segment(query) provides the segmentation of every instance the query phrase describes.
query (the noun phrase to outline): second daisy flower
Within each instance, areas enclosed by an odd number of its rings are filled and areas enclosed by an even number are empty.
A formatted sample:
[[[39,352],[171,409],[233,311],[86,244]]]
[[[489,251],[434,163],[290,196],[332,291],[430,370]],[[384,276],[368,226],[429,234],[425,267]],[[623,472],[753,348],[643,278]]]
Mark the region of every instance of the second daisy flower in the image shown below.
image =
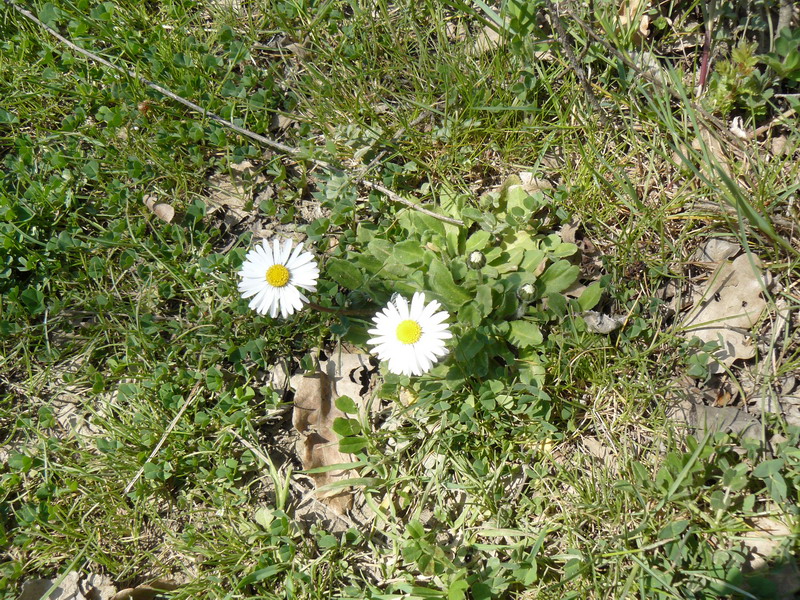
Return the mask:
[[[448,324],[444,322],[450,315],[445,310],[440,311],[441,305],[435,300],[425,305],[425,294],[417,292],[413,296],[410,305],[404,297],[398,296],[373,318],[375,327],[368,332],[375,337],[368,340],[368,344],[375,346],[374,352],[380,360],[388,361],[388,369],[391,373],[418,376],[430,370],[439,359],[447,354],[444,340],[452,337]]]

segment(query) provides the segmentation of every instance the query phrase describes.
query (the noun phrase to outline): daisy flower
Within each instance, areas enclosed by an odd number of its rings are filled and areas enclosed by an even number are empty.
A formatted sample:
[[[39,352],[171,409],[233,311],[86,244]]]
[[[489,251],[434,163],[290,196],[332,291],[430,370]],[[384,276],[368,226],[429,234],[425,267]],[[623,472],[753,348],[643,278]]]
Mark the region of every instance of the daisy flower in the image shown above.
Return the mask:
[[[439,311],[441,304],[435,300],[425,305],[425,294],[417,292],[413,296],[410,305],[405,297],[399,296],[394,297],[386,307],[372,319],[376,326],[368,332],[374,336],[366,343],[375,346],[374,352],[380,360],[388,361],[388,371],[398,374],[419,376],[431,369],[434,363],[447,354],[444,341],[452,337],[448,324],[443,322],[450,316],[446,311]]]
[[[238,275],[242,278],[237,286],[243,298],[251,298],[249,307],[261,315],[268,314],[275,319],[279,312],[285,318],[302,308],[309,300],[298,290],[316,291],[316,282],[319,276],[319,268],[312,254],[308,251],[304,252],[302,243],[293,248],[293,243],[288,238],[282,245],[276,238],[272,244],[265,240],[247,254]]]

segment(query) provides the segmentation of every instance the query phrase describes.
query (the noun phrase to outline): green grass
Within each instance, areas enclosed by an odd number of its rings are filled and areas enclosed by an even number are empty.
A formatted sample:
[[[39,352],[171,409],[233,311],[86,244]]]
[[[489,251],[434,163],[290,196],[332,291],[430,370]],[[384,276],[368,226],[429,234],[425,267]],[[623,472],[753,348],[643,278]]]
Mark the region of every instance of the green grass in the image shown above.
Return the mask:
[[[258,2],[235,6],[186,2],[100,4],[62,0],[27,7],[69,39],[233,122],[359,172],[454,217],[487,210],[479,196],[523,170],[555,186],[537,235],[547,236],[572,215],[602,256],[603,309],[628,315],[627,327],[609,336],[588,332],[572,301],[560,319],[537,303],[530,312],[548,335],[522,358],[543,368],[526,371],[496,330],[484,342],[498,352],[472,375],[465,342],[436,376],[409,382],[384,374],[383,413],[362,417],[366,447],[358,456],[361,494],[372,517],[344,527],[341,520],[310,518],[302,509],[308,482],[293,451],[289,399],[270,386],[267,372],[280,361],[309,367],[316,348],[334,349],[339,335],[363,345],[366,320],[306,311],[285,322],[256,316],[238,296],[235,273],[254,239],[243,229],[227,229],[203,201],[210,176],[248,159],[266,176],[272,199],[245,209],[284,225],[297,221],[300,201],[321,200],[328,220],[300,223],[320,254],[364,266],[356,291],[323,270],[318,301],[327,306],[369,308],[420,283],[401,269],[370,271],[368,239],[418,240],[452,272],[459,273],[459,233],[349,184],[346,178],[269,151],[129,78],[68,50],[5,3],[0,13],[0,597],[15,598],[23,582],[73,570],[107,574],[120,588],[160,578],[185,582],[174,598],[621,598],[728,597],[744,585],[755,597],[775,597],[766,577],[742,578],[739,543],[751,517],[770,515],[797,530],[799,430],[776,421],[771,458],[758,447],[721,434],[699,441],[683,436],[664,415],[676,376],[688,369],[688,353],[666,315],[651,301],[662,284],[687,277],[691,252],[713,234],[739,238],[782,279],[776,298],[797,309],[798,241],[788,226],[800,163],[791,154],[772,157],[750,143],[723,176],[712,151],[690,149],[701,114],[691,102],[691,82],[678,71],[670,85],[685,95],[684,103],[631,74],[597,44],[585,56],[596,95],[616,128],[603,126],[558,45],[513,13],[503,44],[482,53],[474,45],[494,10],[480,2]],[[800,358],[795,334],[771,342],[781,355],[774,376],[796,372]],[[177,208],[176,221],[164,224],[144,206],[146,194]],[[463,340],[488,321],[462,310],[455,316]],[[633,48],[629,38],[606,23],[605,37],[622,52]],[[275,113],[293,120],[285,135],[269,131]],[[783,560],[796,560],[797,537],[782,545]],[[79,426],[64,426],[64,406],[73,406]],[[588,45],[586,34],[570,23],[579,50]],[[595,441],[604,447],[605,460],[591,455]],[[673,14],[677,24],[694,10]]]

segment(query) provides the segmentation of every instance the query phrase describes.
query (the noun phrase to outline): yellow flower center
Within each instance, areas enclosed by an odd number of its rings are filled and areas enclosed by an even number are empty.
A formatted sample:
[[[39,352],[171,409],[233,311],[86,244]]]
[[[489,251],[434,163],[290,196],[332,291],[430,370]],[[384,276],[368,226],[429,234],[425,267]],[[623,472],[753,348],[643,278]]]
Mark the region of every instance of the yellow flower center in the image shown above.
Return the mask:
[[[421,337],[422,331],[420,326],[415,320],[404,320],[397,326],[396,335],[399,341],[405,344],[415,344]]]
[[[270,266],[266,273],[266,280],[272,287],[284,287],[289,282],[290,276],[289,270],[285,266],[278,264]]]

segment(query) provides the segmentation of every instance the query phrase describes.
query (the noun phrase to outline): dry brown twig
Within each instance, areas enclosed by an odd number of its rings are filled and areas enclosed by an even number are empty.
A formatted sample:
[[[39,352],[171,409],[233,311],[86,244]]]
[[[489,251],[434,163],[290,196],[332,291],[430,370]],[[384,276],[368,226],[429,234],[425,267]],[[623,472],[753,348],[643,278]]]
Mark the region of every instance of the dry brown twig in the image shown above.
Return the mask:
[[[305,156],[301,149],[286,145],[246,129],[206,109],[137,74],[133,71],[116,65],[105,59],[75,44],[41,21],[29,11],[19,6],[12,0],[3,1],[28,19],[42,28],[65,45],[76,52],[111,69],[137,80],[144,85],[239,134],[251,139],[273,150],[281,153],[297,161],[306,161],[327,171],[346,172],[329,162],[321,159]],[[351,179],[383,194],[393,201],[439,220],[458,226],[464,226],[464,221],[439,214],[390,190],[379,183],[360,178],[353,174],[348,174]]]
[[[667,92],[675,99],[688,104],[702,119],[713,125],[717,135],[724,137],[726,141],[742,151],[746,149],[741,139],[731,133],[724,122],[690,100],[677,90],[665,84],[645,71],[626,55],[618,50],[606,40],[599,35],[585,22],[568,9],[562,12],[571,19],[591,38],[638,75],[659,89]]]
[[[197,382],[188,395],[183,404],[163,434],[161,438],[149,455],[147,461],[145,461],[135,475],[127,485],[124,490],[125,495],[129,493],[135,484],[142,475],[146,465],[159,451],[165,442],[167,438],[176,426],[181,417],[189,406],[195,399],[200,389],[200,382]]]
[[[576,75],[588,98],[590,103],[595,110],[601,122],[607,127],[615,129],[616,127],[607,117],[596,96],[580,63],[578,62],[572,49],[570,38],[565,30],[560,16],[558,10],[551,0],[545,0],[545,6],[562,48],[569,64],[573,71]]]

